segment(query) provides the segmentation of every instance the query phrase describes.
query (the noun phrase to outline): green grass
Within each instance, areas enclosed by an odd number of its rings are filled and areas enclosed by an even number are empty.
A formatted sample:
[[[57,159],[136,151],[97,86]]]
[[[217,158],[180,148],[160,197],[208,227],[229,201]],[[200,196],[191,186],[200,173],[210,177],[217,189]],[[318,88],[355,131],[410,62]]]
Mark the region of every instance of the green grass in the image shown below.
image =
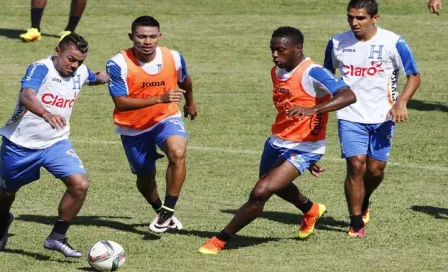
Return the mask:
[[[146,13],[154,14],[161,23],[164,36],[162,44],[178,50],[185,56],[194,84],[195,97],[200,108],[197,120],[186,122],[190,137],[188,160],[188,175],[176,212],[186,228],[179,234],[153,235],[146,229],[154,214],[135,188],[135,177],[131,174],[111,118],[113,106],[105,86],[85,87],[78,99],[71,122],[71,138],[88,171],[91,182],[87,201],[69,233],[70,242],[85,253],[97,240],[108,239],[121,243],[127,251],[127,261],[121,271],[351,271],[446,271],[448,263],[445,252],[448,247],[448,201],[446,197],[446,184],[448,175],[447,104],[446,76],[448,72],[446,56],[448,20],[443,12],[440,17],[428,14],[424,1],[380,1],[381,26],[404,36],[414,51],[422,76],[421,88],[409,104],[409,120],[397,128],[391,159],[387,169],[385,182],[373,196],[372,220],[367,229],[367,239],[347,240],[348,216],[343,190],[345,163],[339,157],[339,145],[334,117],[329,122],[327,152],[322,163],[330,168],[319,181],[306,174],[295,182],[311,199],[327,204],[328,212],[318,225],[316,233],[306,241],[296,240],[297,225],[302,218],[295,208],[275,197],[270,200],[263,215],[239,234],[220,255],[210,257],[197,254],[199,246],[228,222],[234,212],[246,199],[257,178],[258,164],[264,141],[269,135],[275,112],[271,99],[269,38],[277,26],[290,25],[298,27],[305,33],[305,53],[317,61],[322,62],[324,49],[330,35],[346,30],[345,10],[346,1],[290,0],[236,0],[150,1],[90,1],[77,30],[89,40],[90,50],[86,64],[93,70],[104,69],[106,60],[120,50],[130,46],[127,33],[134,18]],[[89,271],[86,259],[66,259],[57,253],[45,251],[41,244],[50,231],[57,212],[57,206],[64,189],[63,185],[43,170],[41,180],[23,188],[18,195],[12,210],[16,216],[6,251],[0,254],[0,271]],[[49,1],[42,22],[44,36],[40,42],[31,44],[21,43],[17,38],[21,31],[29,27],[29,2],[6,0],[0,12],[0,49],[2,53],[0,72],[0,119],[6,122],[14,108],[22,77],[28,64],[51,54],[57,41],[54,36],[66,26],[70,1]],[[166,158],[158,163],[158,180],[163,193]]]

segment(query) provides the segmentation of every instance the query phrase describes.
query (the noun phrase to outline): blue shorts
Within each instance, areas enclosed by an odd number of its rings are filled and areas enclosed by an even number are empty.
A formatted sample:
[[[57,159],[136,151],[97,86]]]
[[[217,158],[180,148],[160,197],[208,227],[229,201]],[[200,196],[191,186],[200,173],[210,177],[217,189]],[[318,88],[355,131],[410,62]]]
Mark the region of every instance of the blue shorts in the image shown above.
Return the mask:
[[[15,144],[5,137],[3,137],[0,154],[0,189],[6,191],[14,191],[27,184],[40,179],[40,169],[42,166],[50,172],[55,178],[61,178],[76,174],[86,174],[84,167],[81,161],[74,150],[69,140],[63,140],[45,149],[37,150],[26,148]]]
[[[122,135],[121,138],[125,153],[129,162],[132,173],[139,175],[142,174],[151,174],[155,168],[155,163],[157,159],[165,157],[157,152],[156,147],[162,148],[167,138],[176,135],[182,136],[188,139],[187,133],[184,126],[183,119],[180,117],[172,117],[166,119],[159,123],[150,131],[134,136],[128,136]]]
[[[263,153],[261,158],[260,165],[260,177],[270,171],[280,158],[283,158],[293,165],[297,170],[301,174],[307,169],[314,163],[319,161],[323,155],[319,154],[306,152],[290,149],[273,146],[268,138],[265,144]]]
[[[361,155],[366,155],[376,160],[387,162],[389,158],[394,131],[395,126],[391,120],[380,124],[365,124],[353,122],[345,120],[338,120],[338,129],[341,146],[342,158],[346,158]]]

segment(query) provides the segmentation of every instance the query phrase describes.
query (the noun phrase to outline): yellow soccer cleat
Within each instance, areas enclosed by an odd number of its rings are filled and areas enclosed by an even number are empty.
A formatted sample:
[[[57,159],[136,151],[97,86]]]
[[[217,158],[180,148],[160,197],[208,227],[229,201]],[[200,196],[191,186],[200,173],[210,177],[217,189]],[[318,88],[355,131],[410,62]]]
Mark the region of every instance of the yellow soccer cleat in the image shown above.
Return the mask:
[[[210,255],[214,255],[219,253],[224,247],[226,243],[226,242],[220,240],[215,236],[205,242],[203,246],[200,247],[199,252],[203,254]]]
[[[71,31],[66,30],[59,33],[60,38],[59,41],[60,41],[66,36],[72,33],[71,32]]]
[[[28,42],[37,41],[41,39],[41,34],[37,28],[29,28],[31,29],[27,29],[27,32],[20,35],[20,39],[21,39],[26,42]]]
[[[348,232],[348,234],[347,232],[349,238],[354,238],[361,237],[361,238],[365,237],[366,233],[365,235],[365,229],[364,227],[360,229],[357,231],[355,231],[351,226],[349,230]]]
[[[298,234],[300,239],[305,239],[307,238],[313,233],[316,221],[324,214],[326,210],[326,206],[322,204],[317,203],[313,203],[313,207],[311,209],[308,213],[304,214],[303,220],[300,226]]]
[[[366,226],[370,219],[370,208],[367,209],[367,210],[362,213],[362,219],[364,223],[364,226]]]

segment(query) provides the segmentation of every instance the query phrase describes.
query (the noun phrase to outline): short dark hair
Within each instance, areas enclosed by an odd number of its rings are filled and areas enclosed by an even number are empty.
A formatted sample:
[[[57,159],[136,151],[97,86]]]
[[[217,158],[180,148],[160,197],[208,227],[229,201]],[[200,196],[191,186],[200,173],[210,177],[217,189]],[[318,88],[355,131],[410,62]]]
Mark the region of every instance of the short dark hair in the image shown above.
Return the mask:
[[[376,0],[352,0],[348,3],[347,10],[354,8],[357,9],[361,9],[365,8],[368,14],[372,17],[378,14],[378,4]]]
[[[60,48],[64,48],[68,46],[75,46],[77,50],[84,54],[88,52],[88,42],[80,35],[76,33],[69,33],[71,34],[67,35],[59,42],[58,47]]]
[[[133,21],[131,28],[132,33],[135,33],[137,26],[149,26],[156,27],[160,29],[160,25],[159,23],[154,17],[150,16],[140,16]]]
[[[273,32],[272,37],[273,38],[277,37],[282,38],[287,38],[292,41],[295,45],[303,45],[304,41],[304,36],[300,30],[296,28],[287,26],[282,26],[284,27],[280,27]]]

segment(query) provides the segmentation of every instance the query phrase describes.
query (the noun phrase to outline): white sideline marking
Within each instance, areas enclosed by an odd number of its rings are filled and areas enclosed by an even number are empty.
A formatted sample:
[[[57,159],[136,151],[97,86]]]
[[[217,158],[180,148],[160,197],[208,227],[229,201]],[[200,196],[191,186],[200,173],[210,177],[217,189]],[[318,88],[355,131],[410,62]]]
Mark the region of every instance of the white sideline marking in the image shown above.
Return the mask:
[[[261,156],[262,151],[247,150],[241,149],[234,149],[217,147],[197,146],[188,146],[188,150],[193,150],[211,152],[217,152],[239,154],[245,154],[256,155]],[[440,165],[423,165],[412,163],[405,163],[405,164],[393,162],[388,162],[388,166],[393,166],[406,168],[410,168],[422,170],[439,171],[448,171],[448,167]],[[121,145],[121,141],[95,141],[77,140],[75,139],[71,142],[83,144],[90,143],[88,144],[107,145],[113,145],[117,144]],[[343,162],[343,159],[338,157],[333,157],[324,155],[324,160],[335,162]]]

